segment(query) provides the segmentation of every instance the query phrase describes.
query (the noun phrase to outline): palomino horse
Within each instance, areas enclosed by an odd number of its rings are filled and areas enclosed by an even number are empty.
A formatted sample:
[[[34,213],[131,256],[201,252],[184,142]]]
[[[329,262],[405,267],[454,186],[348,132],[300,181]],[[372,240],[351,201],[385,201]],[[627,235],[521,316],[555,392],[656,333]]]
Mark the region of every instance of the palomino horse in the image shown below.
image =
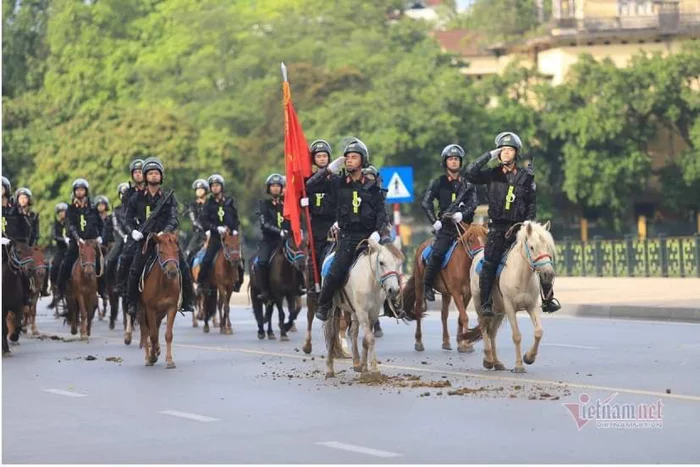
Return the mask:
[[[241,257],[241,248],[239,236],[237,232],[233,234],[227,230],[221,237],[221,249],[214,260],[210,277],[211,287],[217,299],[216,303],[211,303],[209,300],[205,301],[206,305],[216,306],[218,310],[220,326],[220,332],[223,334],[233,334],[230,316],[230,300],[234,286],[239,279],[239,264]],[[210,316],[209,310],[205,310],[205,315]]]
[[[80,339],[88,339],[91,333],[91,326],[98,303],[97,298],[97,281],[103,270],[101,260],[98,274],[98,264],[99,246],[95,240],[80,240],[78,244],[79,253],[78,258],[72,268],[72,272],[66,295],[67,308],[69,312],[68,317],[71,324],[71,334],[77,334],[77,326],[80,321]]]
[[[153,366],[157,361],[160,354],[159,335],[159,329],[163,318],[167,317],[165,337],[166,343],[166,368],[171,369],[176,367],[172,355],[173,326],[180,301],[182,283],[179,266],[179,248],[176,235],[172,233],[163,233],[159,235],[149,235],[143,246],[144,251],[151,250],[151,241],[154,245],[156,261],[152,268],[145,271],[142,281],[142,290],[139,300],[138,315],[140,330],[140,347],[145,348],[145,366]]]
[[[22,275],[28,278],[31,274],[30,269],[32,261],[31,250],[26,244],[16,243],[13,247],[9,248],[2,246],[2,328],[3,335],[2,340],[3,357],[12,356],[8,343],[8,339],[13,342],[17,342],[21,333],[22,319],[26,307],[24,303],[25,281]]]
[[[457,339],[458,351],[470,353],[474,351],[473,346],[460,339],[468,330],[468,317],[466,308],[471,298],[470,281],[470,268],[475,255],[483,250],[488,230],[483,225],[475,224],[467,225],[462,223],[458,228],[460,232],[457,246],[445,268],[441,270],[433,287],[442,294],[442,301],[441,314],[443,334],[442,349],[451,350],[450,339],[447,323],[450,303],[453,298],[459,313],[457,332]],[[402,290],[404,306],[408,320],[416,319],[415,344],[415,350],[424,351],[421,322],[425,309],[423,282],[425,270],[421,256],[424,250],[433,240],[428,240],[418,247],[414,260],[414,273]]]
[[[265,304],[257,297],[260,292],[257,283],[253,261],[251,261],[251,270],[249,287],[255,316],[258,326],[258,339],[265,339],[264,325],[267,321],[267,339],[276,339],[271,327],[271,322],[274,306],[278,308],[279,327],[282,342],[289,340],[287,334],[292,328],[301,308],[298,290],[305,281],[304,273],[305,265],[305,245],[299,246],[294,244],[293,238],[288,238],[273,254],[270,260],[270,279],[269,290],[272,300]],[[285,299],[289,308],[289,321],[285,322],[284,303]],[[265,314],[263,317],[263,305],[265,305]]]
[[[26,333],[26,328],[30,326],[33,337],[39,335],[36,325],[37,304],[45,280],[48,274],[47,266],[44,254],[43,249],[37,246],[31,248],[32,261],[30,267],[30,287],[32,304],[28,308],[24,316],[25,325],[22,330]]]
[[[365,376],[379,374],[376,358],[375,347],[374,325],[378,320],[387,298],[394,299],[399,296],[401,288],[399,272],[400,266],[404,258],[400,251],[392,244],[381,245],[372,238],[367,240],[368,250],[362,253],[350,271],[347,282],[335,295],[333,301],[333,311],[324,327],[324,333],[328,352],[326,368],[326,378],[335,377],[333,364],[338,343],[338,322],[335,318],[336,310],[350,312],[351,322],[350,332],[352,341],[353,369]],[[362,359],[360,359],[358,340],[360,325],[364,330]]]
[[[470,344],[484,337],[484,368],[502,370],[506,367],[498,359],[496,349],[496,335],[506,313],[511,327],[516,356],[515,373],[525,373],[523,361],[528,364],[534,363],[543,333],[540,316],[541,291],[540,282],[552,284],[555,276],[554,266],[555,250],[555,243],[549,231],[550,225],[549,221],[543,225],[533,221],[525,221],[517,233],[515,243],[509,253],[499,278],[493,289],[493,309],[496,314],[494,318],[483,318],[479,293],[479,274],[474,270],[483,256],[483,252],[475,258],[471,270],[471,289],[479,319],[479,327],[467,332],[465,338]],[[521,351],[521,335],[515,313],[520,310],[526,310],[530,317],[534,327],[534,342],[532,348],[523,357]]]

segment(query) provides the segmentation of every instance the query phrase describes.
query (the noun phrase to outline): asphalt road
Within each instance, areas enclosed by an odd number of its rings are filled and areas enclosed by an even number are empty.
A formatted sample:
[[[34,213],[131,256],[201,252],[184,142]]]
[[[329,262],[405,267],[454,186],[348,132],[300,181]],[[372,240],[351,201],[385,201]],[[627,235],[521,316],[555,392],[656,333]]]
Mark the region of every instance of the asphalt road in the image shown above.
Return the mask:
[[[177,369],[165,370],[164,353],[155,367],[145,367],[137,333],[131,347],[122,343],[121,325],[109,332],[106,322],[95,322],[91,341],[54,340],[46,336],[70,337],[68,327],[53,319],[42,306],[38,324],[43,340],[23,335],[11,358],[3,359],[2,450],[3,463],[555,463],[590,462],[675,463],[700,462],[697,427],[700,416],[700,325],[584,318],[544,318],[545,335],[537,362],[523,375],[483,370],[481,344],[473,355],[441,350],[440,323],[433,314],[424,324],[424,353],[413,350],[413,327],[383,319],[384,337],[376,341],[384,382],[363,385],[351,370],[333,380],[325,380],[324,348],[316,325],[314,353],[303,355],[303,321],[289,342],[258,340],[251,310],[239,306],[233,311],[234,335],[204,334],[201,327],[193,330],[189,317],[177,317],[174,352]],[[512,368],[515,354],[507,323],[499,336],[500,358]],[[661,412],[661,418],[636,414],[616,418],[615,411],[644,408]],[[528,319],[520,320],[525,346],[532,343],[532,329]],[[595,412],[596,402],[617,394],[606,407]],[[610,419],[627,425],[623,428],[604,428]],[[582,416],[580,430],[569,409]],[[349,361],[339,361],[335,369],[348,369]],[[641,422],[655,427],[639,428]]]

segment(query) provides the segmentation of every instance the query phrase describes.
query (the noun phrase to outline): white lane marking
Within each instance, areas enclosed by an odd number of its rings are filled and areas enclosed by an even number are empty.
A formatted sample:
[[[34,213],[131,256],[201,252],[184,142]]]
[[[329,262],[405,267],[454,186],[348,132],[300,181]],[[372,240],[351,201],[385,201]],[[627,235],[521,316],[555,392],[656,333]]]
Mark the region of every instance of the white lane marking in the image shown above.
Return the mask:
[[[400,457],[402,454],[374,449],[355,445],[347,444],[335,441],[329,441],[325,442],[318,442],[315,444],[331,448],[336,449],[365,454],[377,457],[386,458]]]
[[[693,344],[681,344],[681,348],[700,348],[700,343],[695,343]]]
[[[87,397],[87,395],[85,394],[70,391],[66,391],[58,389],[43,389],[44,392],[46,392],[64,396],[71,397]]]
[[[166,410],[164,411],[160,411],[159,413],[173,416],[193,420],[203,422],[208,422],[217,421],[220,419],[200,415],[172,410]]]
[[[540,345],[544,346],[559,347],[570,348],[579,349],[594,350],[599,349],[599,347],[570,344],[548,343],[543,343]]]

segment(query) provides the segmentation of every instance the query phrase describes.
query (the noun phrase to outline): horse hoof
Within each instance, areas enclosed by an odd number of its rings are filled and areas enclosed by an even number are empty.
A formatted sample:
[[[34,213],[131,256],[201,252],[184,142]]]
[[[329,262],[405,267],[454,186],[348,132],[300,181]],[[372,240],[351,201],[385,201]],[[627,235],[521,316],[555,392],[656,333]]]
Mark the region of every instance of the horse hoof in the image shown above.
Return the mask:
[[[166,369],[175,369],[176,367],[175,363],[172,361],[166,363]]]
[[[71,329],[71,335],[76,335],[78,333],[77,329]]]
[[[359,365],[355,366],[353,366],[353,369],[354,371],[359,373],[362,372],[362,367]]]
[[[503,364],[500,362],[496,362],[494,365],[494,369],[498,371],[502,371],[506,369],[504,364]]]
[[[302,349],[305,354],[310,354],[312,351],[312,345],[309,341],[308,343],[305,343]]]
[[[203,332],[205,333],[209,333],[210,329],[208,324],[205,324],[204,329],[203,327]]]
[[[326,371],[325,378],[328,379],[335,378],[335,373],[332,371],[328,371],[327,373]]]
[[[489,361],[485,359],[484,358],[483,363],[484,368],[489,369],[493,369],[494,367],[494,363]]]
[[[374,334],[375,338],[380,338],[384,335],[382,330],[380,329],[376,330],[375,329]]]
[[[232,328],[226,328],[225,333],[227,335],[233,335],[233,331]]]
[[[257,337],[258,335],[258,339],[262,340],[265,339],[265,333],[263,332],[258,332]]]
[[[281,341],[286,342],[290,340],[288,336],[286,335],[282,335],[280,339]]]
[[[35,337],[40,335],[40,334],[37,330],[33,330],[35,331],[32,331],[32,336],[34,336]]]
[[[269,340],[275,340],[276,338],[275,334],[273,333],[268,333],[267,337],[268,337]]]
[[[220,334],[226,334],[226,328],[224,327],[220,327]]]
[[[524,364],[525,363],[529,365],[533,364],[535,362],[535,358],[533,357],[528,357],[530,356],[526,353],[523,357]]]
[[[110,318],[109,328],[110,330],[114,330],[115,326],[115,321],[111,319]]]
[[[443,343],[442,345],[442,349],[445,350],[450,350],[451,352],[452,348],[451,345],[448,343]]]
[[[27,329],[23,327],[21,330],[22,334],[27,334]]]
[[[420,351],[420,352],[424,351],[424,346],[422,342],[418,342],[420,343],[416,343],[414,347],[416,351]]]
[[[151,357],[150,357],[149,361],[152,365],[156,363],[157,363],[158,359],[158,356],[153,356]]]
[[[126,336],[124,339],[124,344],[126,345],[130,345],[132,341],[132,340],[131,336]]]
[[[513,371],[514,373],[521,374],[526,373],[526,371],[524,367],[515,367]]]
[[[296,325],[294,324],[292,324],[291,328],[288,330],[291,332],[298,332],[297,329]]]
[[[470,345],[466,346],[462,346],[458,347],[458,352],[461,353],[465,353],[470,354],[475,352],[475,349]]]
[[[145,363],[145,366],[154,366],[154,363],[149,360],[150,361],[146,361]]]
[[[4,358],[8,357],[12,357],[13,355],[8,349],[7,351],[3,351],[2,356]]]

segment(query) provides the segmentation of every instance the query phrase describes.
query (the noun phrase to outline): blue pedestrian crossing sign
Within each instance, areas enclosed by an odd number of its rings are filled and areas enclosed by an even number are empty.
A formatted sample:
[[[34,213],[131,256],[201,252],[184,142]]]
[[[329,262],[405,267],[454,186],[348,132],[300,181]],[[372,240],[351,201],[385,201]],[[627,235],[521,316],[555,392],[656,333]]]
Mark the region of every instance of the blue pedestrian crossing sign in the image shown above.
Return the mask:
[[[414,198],[413,175],[413,166],[395,166],[393,167],[384,167],[380,169],[380,175],[382,179],[384,188],[388,190],[386,201],[393,203],[408,203],[412,202]]]

